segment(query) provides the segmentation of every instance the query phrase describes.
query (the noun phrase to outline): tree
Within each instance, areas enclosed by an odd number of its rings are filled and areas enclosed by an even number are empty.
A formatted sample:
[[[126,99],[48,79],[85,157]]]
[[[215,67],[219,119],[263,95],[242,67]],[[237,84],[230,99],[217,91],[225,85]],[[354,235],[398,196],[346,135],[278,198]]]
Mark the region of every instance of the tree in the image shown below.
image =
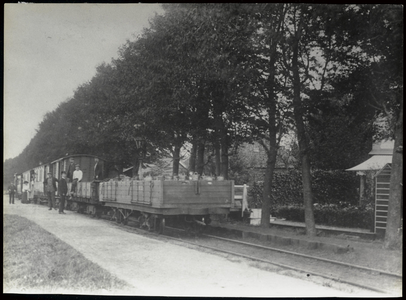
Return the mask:
[[[375,139],[378,140],[390,138],[395,139],[395,144],[392,161],[391,182],[388,211],[388,219],[385,237],[385,248],[399,247],[401,239],[400,231],[401,225],[401,219],[403,156],[403,8],[399,5],[349,5],[346,10],[349,17],[347,36],[348,44],[355,49],[348,57],[355,65],[342,76],[350,78],[353,82],[352,86],[357,86],[357,90],[353,93],[360,99],[365,99],[369,106],[373,107],[377,112],[376,116],[386,121],[388,125],[383,131],[375,127]]]
[[[257,58],[258,64],[256,65],[258,77],[255,79],[258,83],[254,85],[256,87],[253,106],[257,106],[257,113],[254,119],[254,124],[263,130],[256,132],[260,143],[266,152],[267,158],[265,175],[261,216],[261,227],[269,228],[270,220],[271,190],[273,177],[278,149],[284,128],[282,108],[280,96],[281,86],[279,79],[280,75],[278,71],[279,55],[278,48],[282,40],[285,20],[286,8],[284,4],[268,5],[258,6],[259,22],[259,29],[257,46],[259,50],[257,54]]]
[[[311,93],[311,104],[308,105],[307,128],[310,143],[309,148],[309,153],[312,165],[314,168],[326,170],[347,169],[364,161],[369,158],[368,154],[372,146],[373,128],[372,124],[375,118],[375,110],[360,98],[354,96],[347,88],[352,85],[346,81],[346,86],[342,85],[343,90],[342,94],[336,87],[333,93]]]
[[[371,74],[370,78],[373,84],[370,95],[372,104],[385,115],[389,122],[391,130],[389,134],[395,141],[392,162],[388,211],[388,216],[385,237],[385,248],[399,248],[401,245],[401,210],[403,198],[402,192],[403,162],[403,7],[394,5],[377,5],[375,6],[366,7],[369,18],[366,37],[362,46],[369,55],[374,59],[370,66]]]

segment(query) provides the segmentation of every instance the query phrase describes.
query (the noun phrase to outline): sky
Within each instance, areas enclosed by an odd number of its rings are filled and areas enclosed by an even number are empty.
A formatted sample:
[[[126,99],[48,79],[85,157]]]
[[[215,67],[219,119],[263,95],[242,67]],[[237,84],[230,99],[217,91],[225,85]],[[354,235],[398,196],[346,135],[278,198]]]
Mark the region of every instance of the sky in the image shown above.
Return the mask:
[[[61,103],[72,97],[76,88],[88,81],[95,75],[97,66],[104,62],[110,63],[112,58],[117,58],[119,47],[129,40],[134,40],[141,33],[143,28],[149,26],[149,21],[156,13],[162,14],[164,9],[158,4],[4,4],[4,93],[3,156],[4,160],[18,156],[24,149],[35,135],[40,123],[47,112],[53,111]]]

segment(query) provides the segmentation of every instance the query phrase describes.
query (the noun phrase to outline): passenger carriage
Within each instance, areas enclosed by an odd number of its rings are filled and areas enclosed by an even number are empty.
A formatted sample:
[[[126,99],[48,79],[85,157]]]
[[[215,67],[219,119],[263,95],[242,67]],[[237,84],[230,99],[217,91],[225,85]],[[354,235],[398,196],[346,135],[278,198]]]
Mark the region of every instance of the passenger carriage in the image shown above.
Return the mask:
[[[73,165],[79,164],[81,170],[83,174],[81,182],[78,182],[75,195],[70,199],[69,195],[72,186],[72,182],[68,182],[67,208],[75,210],[80,210],[87,207],[86,203],[91,203],[98,202],[95,196],[97,193],[96,187],[93,182],[95,158],[99,158],[99,163],[102,168],[102,174],[109,174],[109,171],[111,163],[103,159],[93,155],[81,154],[76,155],[69,155],[51,162],[46,170],[44,181],[48,172],[51,172],[53,176],[59,180],[62,178],[61,173],[63,171],[68,172],[70,161],[73,160]],[[59,185],[56,199],[59,199]]]
[[[45,165],[41,165],[39,166],[34,168],[33,171],[33,181],[32,179],[31,189],[33,189],[33,200],[36,204],[38,200],[45,197],[46,199],[46,196],[44,192],[44,182],[46,175],[46,167]]]

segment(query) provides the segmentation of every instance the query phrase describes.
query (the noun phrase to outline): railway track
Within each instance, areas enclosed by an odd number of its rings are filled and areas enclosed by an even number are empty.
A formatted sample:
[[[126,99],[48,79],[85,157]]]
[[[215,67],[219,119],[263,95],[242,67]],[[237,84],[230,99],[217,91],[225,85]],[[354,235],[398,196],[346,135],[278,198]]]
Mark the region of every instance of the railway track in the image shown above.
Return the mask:
[[[200,234],[198,239],[190,237],[190,233],[180,229],[166,226],[164,235],[136,228],[137,222],[131,221],[128,224],[120,228],[126,228],[141,234],[171,240],[201,248],[236,257],[242,257],[249,260],[263,264],[273,266],[274,271],[283,274],[288,270],[294,272],[286,275],[302,278],[317,277],[323,279],[322,285],[331,286],[335,284],[358,288],[383,294],[391,295],[402,286],[402,276],[382,270],[374,269],[317,257],[256,244],[233,239],[204,234]],[[103,218],[107,221],[111,221],[111,219]],[[173,236],[175,232],[177,237]]]
[[[359,288],[384,294],[393,294],[394,290],[400,288],[402,281],[402,276],[382,270],[374,269],[331,260],[284,250],[246,242],[212,235],[208,235],[202,234],[197,242],[184,237],[182,238],[165,235],[165,237],[203,248],[218,252],[241,257],[254,261],[275,266],[284,270],[288,269],[297,272],[300,278],[314,276],[329,280],[333,282]],[[166,226],[166,230],[182,232],[182,230]]]

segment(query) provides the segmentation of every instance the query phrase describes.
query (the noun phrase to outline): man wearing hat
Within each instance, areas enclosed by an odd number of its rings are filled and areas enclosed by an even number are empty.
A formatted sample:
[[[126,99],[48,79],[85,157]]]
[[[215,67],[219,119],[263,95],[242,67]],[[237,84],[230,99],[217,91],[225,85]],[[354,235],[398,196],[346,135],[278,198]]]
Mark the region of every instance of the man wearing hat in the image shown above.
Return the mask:
[[[22,192],[22,196],[21,203],[26,204],[28,203],[28,194],[30,190],[29,186],[29,182],[28,181],[24,181],[23,183]]]
[[[66,172],[67,178],[67,182],[72,182],[73,174],[73,173],[75,170],[75,161],[73,157],[72,156],[69,160],[70,163],[69,164]]]
[[[83,173],[80,169],[80,168],[79,164],[76,164],[76,169],[73,173],[73,180],[71,189],[71,193],[76,193],[77,183],[81,181],[83,177]]]
[[[64,210],[65,204],[65,199],[66,195],[68,192],[68,188],[66,178],[66,173],[67,172],[63,171],[61,173],[62,178],[60,180],[58,185],[59,187],[60,202],[59,205],[59,214],[65,214]]]
[[[48,198],[49,210],[52,210],[52,208],[57,209],[55,203],[55,193],[57,190],[56,182],[59,182],[57,178],[53,177],[51,172],[48,172],[48,176],[44,183],[45,185],[45,190],[47,194]]]
[[[9,197],[9,204],[14,204],[14,197],[16,190],[16,188],[13,182],[12,181],[8,187]]]

